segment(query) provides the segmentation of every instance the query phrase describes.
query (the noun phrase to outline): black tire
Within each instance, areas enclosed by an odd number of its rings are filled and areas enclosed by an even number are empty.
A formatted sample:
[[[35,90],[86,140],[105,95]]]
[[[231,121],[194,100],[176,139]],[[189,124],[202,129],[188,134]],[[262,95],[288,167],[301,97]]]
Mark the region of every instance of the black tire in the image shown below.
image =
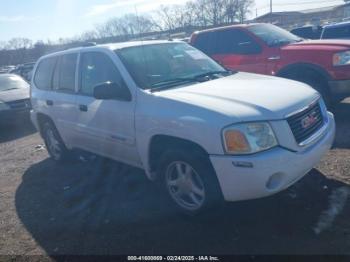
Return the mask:
[[[333,104],[333,99],[332,101],[331,95],[328,88],[328,84],[323,81],[323,80],[324,79],[312,77],[314,78],[302,78],[300,81],[309,85],[319,92],[321,95],[327,107],[327,108],[331,108]]]
[[[316,90],[320,93],[327,107],[327,108],[331,108],[333,104],[333,102],[327,81],[327,79],[319,74],[312,71],[308,71],[307,69],[304,71],[300,71],[289,74],[283,75],[282,76],[286,78],[301,82],[307,84]]]
[[[187,215],[196,215],[205,211],[210,208],[219,207],[224,202],[221,190],[214,170],[210,162],[209,158],[202,153],[194,150],[190,150],[172,149],[173,150],[168,150],[162,155],[158,170],[159,179],[169,198],[178,210]],[[167,174],[169,174],[169,171],[174,163],[186,163],[192,167],[196,177],[198,176],[202,181],[203,188],[205,193],[202,203],[199,208],[186,208],[177,201],[173,196],[172,189],[168,184]]]
[[[48,152],[51,158],[57,162],[62,162],[66,161],[71,158],[70,157],[70,153],[68,149],[66,147],[55,126],[51,121],[47,121],[42,124],[41,131],[42,129],[42,135]],[[56,150],[53,150],[51,134],[57,142],[58,143],[54,146],[57,146]]]

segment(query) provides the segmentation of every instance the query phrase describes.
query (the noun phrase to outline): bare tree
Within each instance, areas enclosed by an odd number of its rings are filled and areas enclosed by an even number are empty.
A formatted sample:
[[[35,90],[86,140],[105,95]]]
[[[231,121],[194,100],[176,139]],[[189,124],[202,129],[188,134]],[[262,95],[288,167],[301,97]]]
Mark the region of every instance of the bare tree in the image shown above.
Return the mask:
[[[161,22],[163,30],[167,30],[172,31],[176,28],[178,27],[178,19],[175,17],[177,16],[174,6],[167,6],[161,5],[157,12],[158,16],[158,18]]]
[[[237,18],[238,8],[239,4],[239,0],[225,0],[225,19],[226,23],[232,23],[236,22]]]
[[[207,19],[208,19],[210,24],[214,26],[220,25],[223,21],[224,16],[225,8],[224,9],[225,4],[224,0],[206,0],[206,6],[205,4],[206,10],[205,8],[206,12]]]
[[[30,60],[35,60],[40,57],[46,54],[47,48],[47,46],[45,45],[43,41],[37,41],[34,45],[31,53],[32,59]]]
[[[205,27],[207,27],[209,24],[209,20],[207,16],[207,12],[206,1],[208,0],[195,0],[197,1],[192,1],[192,4],[189,6],[191,6],[193,11],[192,11],[195,17],[195,21],[196,21],[194,25]]]
[[[254,4],[254,0],[237,0],[237,15],[240,23],[244,23],[246,20],[247,16],[250,12],[250,10],[253,4]]]
[[[100,38],[104,38],[120,36],[133,36],[136,34],[140,34],[144,33],[149,32],[155,28],[154,21],[150,17],[143,15],[139,16],[134,14],[128,14],[123,16],[110,19],[105,23],[98,25],[95,30],[96,35]]]
[[[83,42],[95,40],[98,38],[98,33],[94,30],[89,30],[91,31],[87,31],[83,33],[78,37],[78,41],[82,41]]]
[[[152,31],[155,28],[152,20],[148,16],[142,15],[129,14],[122,17],[121,20],[124,21],[126,30],[129,35],[140,34]]]
[[[61,38],[56,41],[47,40],[46,42],[39,41],[34,44],[30,39],[24,38],[14,38],[7,42],[0,42],[0,64],[13,63],[21,63],[39,58],[43,54],[64,48],[75,46],[83,41],[94,41],[98,42],[109,41],[121,41],[140,36],[146,33],[154,32],[183,30],[189,32],[195,27],[206,28],[210,26],[218,26],[224,24],[239,22],[245,22],[255,1],[253,0],[189,0],[183,5],[163,5],[151,15],[126,14],[124,16],[112,18],[101,24],[95,26],[93,30],[87,31],[73,38]]]
[[[0,50],[2,50],[6,49],[7,43],[4,41],[0,41]]]
[[[25,38],[13,38],[7,42],[7,49],[17,50],[20,49],[26,49],[31,48],[33,44],[32,40]]]
[[[11,61],[16,61],[19,63],[23,63],[25,62],[28,55],[28,54],[27,50],[33,47],[33,43],[32,40],[25,38],[13,38],[7,42],[6,49],[10,50],[14,50],[17,51],[12,53]]]

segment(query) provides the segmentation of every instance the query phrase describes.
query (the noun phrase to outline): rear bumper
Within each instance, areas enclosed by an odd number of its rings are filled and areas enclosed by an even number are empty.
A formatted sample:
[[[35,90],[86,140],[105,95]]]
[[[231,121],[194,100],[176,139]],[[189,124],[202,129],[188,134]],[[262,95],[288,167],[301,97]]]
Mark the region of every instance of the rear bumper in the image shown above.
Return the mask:
[[[272,149],[268,151],[249,156],[211,156],[210,158],[218,179],[225,201],[235,201],[259,198],[271,195],[283,190],[294,184],[312,169],[316,165],[332,146],[335,134],[335,124],[333,115],[329,114],[329,123],[321,138],[314,144],[308,148],[300,152],[293,152],[280,147]],[[237,163],[250,164],[245,167],[239,167]]]
[[[331,92],[332,97],[340,99],[350,96],[350,80],[331,80],[333,81],[329,81],[330,92]]]

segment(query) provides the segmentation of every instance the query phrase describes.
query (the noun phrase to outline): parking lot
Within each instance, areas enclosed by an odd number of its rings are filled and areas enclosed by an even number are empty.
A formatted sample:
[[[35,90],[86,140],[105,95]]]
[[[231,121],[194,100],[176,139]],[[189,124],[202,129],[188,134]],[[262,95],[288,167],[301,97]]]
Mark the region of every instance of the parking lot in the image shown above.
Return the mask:
[[[141,170],[136,169],[106,160],[84,156],[75,162],[59,165],[49,159],[40,137],[30,125],[0,128],[0,254],[45,254],[49,255],[68,254],[261,254],[350,254],[350,201],[346,201],[350,196],[350,100],[339,105],[334,111],[337,123],[337,134],[334,147],[322,161],[320,165],[289,190],[268,198],[237,203],[230,203],[219,209],[205,215],[191,218],[182,216],[174,211],[157,187],[146,179]]]

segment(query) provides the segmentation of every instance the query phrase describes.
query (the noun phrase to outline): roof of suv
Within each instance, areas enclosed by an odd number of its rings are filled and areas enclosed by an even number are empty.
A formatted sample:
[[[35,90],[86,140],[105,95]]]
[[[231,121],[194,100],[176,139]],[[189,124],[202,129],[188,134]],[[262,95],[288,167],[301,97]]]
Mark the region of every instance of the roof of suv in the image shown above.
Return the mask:
[[[40,60],[51,57],[59,55],[61,55],[69,53],[74,53],[78,52],[82,50],[87,51],[99,50],[103,49],[116,50],[130,47],[141,46],[156,44],[172,43],[174,42],[181,43],[185,43],[181,41],[157,40],[150,40],[148,41],[133,41],[129,42],[115,43],[105,44],[93,46],[84,47],[80,47],[69,49],[63,51],[52,53],[42,57]]]

